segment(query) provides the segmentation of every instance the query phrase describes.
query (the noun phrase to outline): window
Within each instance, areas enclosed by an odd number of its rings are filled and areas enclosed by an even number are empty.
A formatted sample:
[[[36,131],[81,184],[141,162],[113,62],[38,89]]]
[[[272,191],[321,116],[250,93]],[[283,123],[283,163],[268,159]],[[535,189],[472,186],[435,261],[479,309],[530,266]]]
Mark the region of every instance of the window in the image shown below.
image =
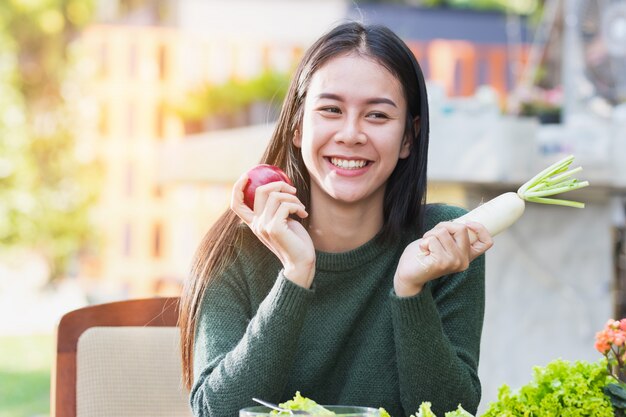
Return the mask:
[[[106,103],[102,103],[99,108],[98,123],[98,130],[101,136],[106,136],[110,133],[109,130],[109,123],[110,125],[109,116],[109,109]]]
[[[124,257],[131,257],[132,253],[132,228],[130,224],[126,222],[123,229],[122,253]]]
[[[168,74],[167,67],[168,55],[168,51],[166,45],[160,45],[158,49],[158,58],[157,56],[158,61],[159,79],[163,81],[167,78]]]
[[[165,137],[165,124],[166,120],[165,111],[165,107],[163,103],[157,105],[155,113],[155,134],[156,138],[161,139]]]
[[[101,78],[106,78],[108,75],[108,61],[109,49],[107,43],[103,42],[99,47],[98,66],[98,73]]]
[[[125,170],[124,187],[126,197],[132,197],[134,192],[134,169],[133,165],[129,162],[126,166]]]
[[[153,256],[156,258],[160,258],[162,255],[162,225],[159,223],[155,223],[153,227]]]
[[[132,101],[128,104],[127,113],[127,127],[126,125],[127,134],[129,138],[134,136],[135,132],[136,116],[136,112],[135,105]]]
[[[132,44],[129,48],[128,53],[129,53],[128,58],[128,73],[130,78],[133,79],[137,76],[138,60],[138,48],[136,44]]]

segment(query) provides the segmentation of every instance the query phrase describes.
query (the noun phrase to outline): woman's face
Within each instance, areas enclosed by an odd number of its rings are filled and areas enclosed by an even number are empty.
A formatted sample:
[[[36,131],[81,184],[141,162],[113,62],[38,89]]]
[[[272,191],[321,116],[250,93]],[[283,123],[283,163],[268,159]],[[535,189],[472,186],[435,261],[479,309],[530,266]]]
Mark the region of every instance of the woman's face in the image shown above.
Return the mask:
[[[301,149],[303,159],[311,178],[311,197],[313,202],[330,198],[335,202],[351,203],[362,202],[380,202],[382,208],[386,182],[400,158],[408,158],[410,151],[410,140],[404,137],[407,106],[402,87],[397,78],[384,67],[372,59],[352,54],[332,58],[312,75],[305,101],[302,123],[294,138],[294,144]]]

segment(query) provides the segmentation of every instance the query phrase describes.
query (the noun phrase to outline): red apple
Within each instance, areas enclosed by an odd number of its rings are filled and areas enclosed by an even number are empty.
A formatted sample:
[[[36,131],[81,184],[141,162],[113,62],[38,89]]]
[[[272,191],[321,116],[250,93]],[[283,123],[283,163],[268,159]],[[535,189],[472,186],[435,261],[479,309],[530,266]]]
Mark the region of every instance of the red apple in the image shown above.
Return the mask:
[[[290,185],[293,185],[288,176],[279,168],[275,166],[266,164],[261,164],[250,169],[247,173],[248,181],[243,191],[244,193],[244,203],[253,210],[254,204],[255,194],[257,187],[273,182],[283,181]]]

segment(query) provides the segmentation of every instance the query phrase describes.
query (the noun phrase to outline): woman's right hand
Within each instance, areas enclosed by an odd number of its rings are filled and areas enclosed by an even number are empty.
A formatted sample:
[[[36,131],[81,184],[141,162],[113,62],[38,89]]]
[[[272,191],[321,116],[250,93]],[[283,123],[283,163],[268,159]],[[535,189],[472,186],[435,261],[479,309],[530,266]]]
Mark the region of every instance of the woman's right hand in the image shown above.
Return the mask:
[[[315,250],[310,236],[301,223],[289,217],[292,214],[305,219],[308,215],[304,206],[296,196],[296,188],[282,181],[273,182],[261,186],[256,189],[253,211],[244,202],[244,189],[248,180],[247,174],[243,174],[234,185],[230,207],[250,228],[253,232],[280,260],[284,268],[284,274],[286,278],[303,287],[310,288],[315,271]]]

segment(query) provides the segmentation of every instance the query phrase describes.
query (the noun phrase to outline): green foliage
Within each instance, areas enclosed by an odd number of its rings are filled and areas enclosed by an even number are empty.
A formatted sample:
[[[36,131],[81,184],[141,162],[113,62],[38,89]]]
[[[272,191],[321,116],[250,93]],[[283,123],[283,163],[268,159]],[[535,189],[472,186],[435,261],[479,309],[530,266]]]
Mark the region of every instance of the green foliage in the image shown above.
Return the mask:
[[[434,413],[431,408],[432,404],[429,402],[422,402],[416,414],[411,416],[412,417],[437,417]]]
[[[559,359],[551,362],[545,367],[534,367],[534,379],[526,385],[521,387],[517,393],[513,393],[507,385],[503,385],[499,390],[497,401],[490,404],[488,409],[482,417],[515,417],[519,416],[552,417],[613,417],[613,409],[609,399],[602,391],[609,381],[605,359],[593,364],[582,361],[571,362]]]
[[[389,413],[384,408],[380,407],[379,409],[380,415],[380,417],[391,417]]]
[[[98,172],[94,164],[79,159],[76,153],[77,135],[75,123],[78,103],[72,103],[68,94],[80,80],[75,78],[69,46],[81,26],[87,23],[91,17],[93,4],[90,0],[10,0],[0,2],[0,48],[2,55],[0,72],[0,249],[20,247],[38,250],[48,258],[54,277],[64,274],[70,259],[93,238],[88,222],[89,208],[96,196]]]
[[[451,411],[445,413],[445,417],[473,417],[472,414],[471,414],[467,411],[459,404],[456,410]]]
[[[24,417],[49,414],[50,406],[50,366],[52,362],[54,341],[52,335],[30,335],[28,336],[8,336],[0,337],[0,417]]]
[[[280,104],[285,96],[289,85],[289,75],[273,71],[265,71],[256,77],[246,80],[231,79],[222,84],[209,84],[202,86],[187,93],[176,103],[172,104],[173,109],[183,120],[200,120],[214,116],[230,116],[246,109],[246,107],[256,102],[267,102]]]
[[[355,3],[403,4],[412,5],[423,7],[442,7],[463,9],[506,12],[526,15],[531,14],[541,7],[541,2],[538,0],[519,0],[515,1],[505,0],[360,0]]]
[[[622,382],[617,383],[613,383],[608,385],[604,388],[604,392],[610,399],[612,405],[615,411],[615,417],[624,417],[626,414],[626,384]]]
[[[426,401],[420,404],[418,411],[409,417],[437,417],[431,408],[433,403]],[[450,411],[445,413],[445,417],[474,417],[470,413],[463,409],[463,407],[459,404],[456,410]]]
[[[521,14],[531,14],[536,10],[539,4],[539,0],[524,0],[512,2],[505,0],[447,0],[446,2],[450,7],[463,8],[478,10],[489,10],[507,12]]]
[[[302,410],[307,412],[313,415],[319,416],[324,415],[334,416],[335,414],[313,400],[302,396],[298,390],[293,399],[287,401],[278,405],[285,410]],[[283,411],[274,411],[270,414],[275,415],[281,415],[286,413]]]

